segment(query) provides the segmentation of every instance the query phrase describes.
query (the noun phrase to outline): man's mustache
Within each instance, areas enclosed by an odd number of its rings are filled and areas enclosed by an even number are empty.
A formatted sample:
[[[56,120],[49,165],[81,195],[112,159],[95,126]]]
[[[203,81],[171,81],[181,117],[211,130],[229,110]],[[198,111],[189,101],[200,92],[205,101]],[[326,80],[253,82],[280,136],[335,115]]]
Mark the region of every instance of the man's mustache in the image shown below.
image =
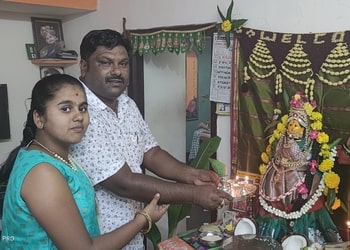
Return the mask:
[[[124,84],[124,78],[122,77],[107,77],[106,80],[106,82],[113,81],[122,81]]]

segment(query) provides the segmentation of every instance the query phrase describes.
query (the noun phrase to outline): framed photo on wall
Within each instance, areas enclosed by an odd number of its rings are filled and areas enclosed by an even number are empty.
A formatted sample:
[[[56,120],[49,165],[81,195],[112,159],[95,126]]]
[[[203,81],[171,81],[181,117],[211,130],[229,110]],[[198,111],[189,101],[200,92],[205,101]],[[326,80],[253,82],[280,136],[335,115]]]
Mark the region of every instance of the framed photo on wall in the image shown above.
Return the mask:
[[[57,74],[64,74],[64,68],[62,67],[57,67],[45,66],[41,66],[40,69],[40,77],[43,78],[50,75]]]
[[[226,116],[230,115],[230,103],[222,103],[218,102],[220,103],[216,103],[216,114],[221,115],[228,115]]]
[[[36,44],[25,44],[27,55],[27,56],[29,60],[38,59],[38,56],[37,49],[35,45]]]
[[[60,19],[42,18],[35,17],[31,17],[34,41],[40,58],[57,58],[57,52],[61,51],[65,47],[63,34],[62,23]]]

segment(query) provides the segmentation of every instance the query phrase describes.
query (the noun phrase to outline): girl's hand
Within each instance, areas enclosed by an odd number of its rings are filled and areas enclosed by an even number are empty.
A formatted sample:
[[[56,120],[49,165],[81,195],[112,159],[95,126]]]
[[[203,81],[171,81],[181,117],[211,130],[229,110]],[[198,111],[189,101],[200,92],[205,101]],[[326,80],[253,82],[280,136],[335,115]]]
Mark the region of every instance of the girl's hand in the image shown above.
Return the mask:
[[[152,222],[156,222],[167,212],[169,205],[158,205],[158,202],[160,198],[160,194],[158,193],[156,194],[155,194],[152,200],[144,209],[150,216],[152,220]]]

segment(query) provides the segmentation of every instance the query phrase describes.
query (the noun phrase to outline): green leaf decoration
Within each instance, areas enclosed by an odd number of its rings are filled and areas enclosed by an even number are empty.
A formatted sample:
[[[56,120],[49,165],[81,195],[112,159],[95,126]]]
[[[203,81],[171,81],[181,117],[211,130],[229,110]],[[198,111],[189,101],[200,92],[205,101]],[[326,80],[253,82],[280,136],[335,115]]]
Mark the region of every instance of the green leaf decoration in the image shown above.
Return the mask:
[[[214,170],[219,176],[220,177],[222,177],[226,176],[226,168],[225,164],[220,161],[219,161],[215,159],[209,159],[209,161],[211,166]]]
[[[221,141],[221,138],[217,136],[210,138],[201,142],[198,152],[196,156],[192,161],[190,165],[198,169],[209,169],[210,164],[209,159],[217,150]],[[192,207],[192,204],[171,204],[168,209],[168,237],[172,237],[176,231],[177,226],[180,221],[188,215]],[[146,236],[147,238],[151,240],[155,250],[159,248],[156,248],[161,241],[161,235],[156,225],[154,225],[151,230]]]
[[[266,127],[264,130],[264,132],[266,132],[270,129],[276,126],[279,122],[278,120],[274,120],[276,121],[271,121]]]
[[[233,6],[234,2],[233,4],[233,0],[231,0],[231,2],[228,8],[226,18],[227,20],[231,20]]]
[[[233,30],[238,28],[242,26],[243,24],[247,22],[248,19],[233,19],[232,22],[232,28]]]
[[[190,211],[192,207],[192,205],[188,204],[173,204],[169,206],[168,213],[168,236],[169,238],[173,236],[176,231],[177,226],[179,222],[187,216]]]
[[[287,92],[285,91],[283,91],[283,100],[286,110],[288,110],[289,112],[290,106],[290,99]]]
[[[210,164],[209,159],[217,150],[221,141],[221,138],[217,136],[210,138],[201,142],[198,152],[196,156],[192,161],[190,165],[198,169],[209,169]],[[171,204],[168,210],[168,221],[169,237],[173,236],[179,222],[188,215],[193,205],[187,204]]]
[[[158,245],[161,241],[161,234],[156,224],[153,224],[151,230],[146,234],[145,235],[152,243],[154,249],[158,249]]]
[[[342,138],[338,138],[336,139],[332,142],[329,144],[329,146],[331,149],[340,143],[341,140],[342,142]]]
[[[217,136],[210,138],[201,142],[198,152],[196,156],[192,161],[190,165],[191,165],[196,168],[203,169],[209,169],[209,159],[217,150],[221,141],[221,138]]]
[[[226,33],[225,35],[226,45],[227,43],[227,48],[231,47],[230,46],[230,39],[231,41],[230,37],[230,33]]]
[[[223,22],[225,19],[225,17],[222,13],[219,8],[219,6],[217,6],[217,9],[220,16]]]
[[[335,189],[329,189],[327,195],[327,202],[326,202],[328,207],[331,212],[332,210],[331,208],[336,198],[336,194]]]

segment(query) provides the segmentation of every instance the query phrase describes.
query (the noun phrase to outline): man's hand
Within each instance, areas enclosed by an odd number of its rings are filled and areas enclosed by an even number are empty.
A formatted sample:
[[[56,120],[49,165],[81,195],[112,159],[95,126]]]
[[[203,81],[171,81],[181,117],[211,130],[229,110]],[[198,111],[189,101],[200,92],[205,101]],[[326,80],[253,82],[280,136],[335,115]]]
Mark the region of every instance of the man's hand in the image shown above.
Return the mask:
[[[219,177],[214,171],[210,170],[208,170],[196,169],[197,172],[193,181],[194,184],[197,185],[212,185],[216,188],[219,187],[220,182],[220,178]]]
[[[196,195],[194,198],[194,203],[206,209],[210,210],[214,210],[226,204],[230,203],[233,199],[233,197],[229,194],[228,193],[216,188],[211,185],[203,185],[199,186],[196,186]]]

